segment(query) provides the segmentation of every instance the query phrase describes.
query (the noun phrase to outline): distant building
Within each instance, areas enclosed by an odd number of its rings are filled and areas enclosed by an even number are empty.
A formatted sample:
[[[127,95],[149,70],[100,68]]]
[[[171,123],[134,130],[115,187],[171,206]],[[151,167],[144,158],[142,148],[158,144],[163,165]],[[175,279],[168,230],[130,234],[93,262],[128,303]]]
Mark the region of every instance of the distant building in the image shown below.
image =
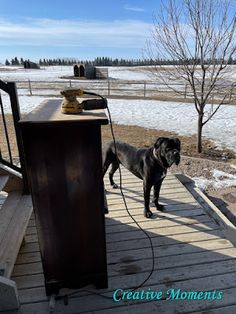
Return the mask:
[[[75,64],[74,67],[74,76],[77,77],[85,77],[85,66],[82,64]]]
[[[77,77],[91,79],[107,79],[108,77],[108,69],[106,68],[101,68],[95,67],[91,65],[77,64],[76,63],[73,67],[74,71],[74,76]]]
[[[73,66],[74,70],[74,76],[77,77],[90,79],[94,79],[95,77],[95,67],[91,65],[77,64],[76,64]]]
[[[29,61],[24,61],[24,68],[27,69],[40,69],[40,66],[37,64],[33,62]]]
[[[104,67],[95,67],[95,75],[97,79],[108,79],[108,68]]]

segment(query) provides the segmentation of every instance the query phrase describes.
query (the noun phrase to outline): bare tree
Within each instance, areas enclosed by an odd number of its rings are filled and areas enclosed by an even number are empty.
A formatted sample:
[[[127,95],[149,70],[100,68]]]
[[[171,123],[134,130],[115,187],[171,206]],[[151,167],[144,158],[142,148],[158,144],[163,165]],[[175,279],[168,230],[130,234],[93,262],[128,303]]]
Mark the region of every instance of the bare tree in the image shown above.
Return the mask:
[[[154,17],[154,26],[151,39],[149,41],[147,47],[148,56],[152,59],[155,65],[152,69],[157,78],[163,82],[170,89],[174,92],[180,94],[187,93],[172,82],[184,84],[191,92],[198,115],[197,148],[198,153],[202,152],[202,133],[203,127],[215,114],[219,109],[222,104],[229,103],[232,99],[233,82],[229,80],[229,65],[236,50],[236,37],[235,39],[236,17],[234,8],[229,1],[221,0],[182,0],[182,3],[171,0],[165,0],[159,14]],[[160,60],[172,60],[175,65],[171,66],[164,66]],[[215,106],[210,106],[211,110],[209,112],[207,104],[211,103],[214,95]]]

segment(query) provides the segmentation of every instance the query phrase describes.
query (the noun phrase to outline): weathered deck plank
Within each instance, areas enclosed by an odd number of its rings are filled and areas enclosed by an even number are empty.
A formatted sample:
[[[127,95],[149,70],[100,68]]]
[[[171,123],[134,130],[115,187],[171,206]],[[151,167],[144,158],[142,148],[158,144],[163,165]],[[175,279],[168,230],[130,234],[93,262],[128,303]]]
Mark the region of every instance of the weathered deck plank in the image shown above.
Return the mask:
[[[142,182],[123,169],[123,189],[130,212],[140,226],[147,231],[152,240],[155,258],[154,271],[151,277],[140,290],[163,291],[163,297],[168,289],[173,289],[185,291],[224,291],[223,298],[219,300],[194,300],[190,301],[182,300],[140,300],[125,302],[115,302],[111,299],[105,299],[90,292],[95,291],[112,298],[113,292],[118,288],[129,290],[139,285],[148,275],[152,266],[152,258],[149,241],[145,235],[128,215],[119,190],[114,190],[109,187],[107,177],[105,180],[109,213],[106,217],[107,251],[109,282],[109,288],[104,290],[96,290],[82,291],[70,298],[69,305],[65,306],[61,300],[56,303],[55,313],[71,314],[76,313],[163,313],[167,314],[176,313],[187,313],[207,311],[207,313],[233,313],[236,309],[236,249],[225,237],[220,226],[198,203],[179,181],[172,174],[165,179],[161,192],[161,202],[167,204],[164,212],[157,212],[153,207],[154,219],[148,220],[142,216],[143,206]],[[49,310],[48,300],[45,294],[42,267],[34,219],[31,219],[26,233],[26,244],[22,247],[15,266],[12,279],[17,283],[22,304],[19,314],[46,314]],[[119,184],[118,174],[115,181]]]

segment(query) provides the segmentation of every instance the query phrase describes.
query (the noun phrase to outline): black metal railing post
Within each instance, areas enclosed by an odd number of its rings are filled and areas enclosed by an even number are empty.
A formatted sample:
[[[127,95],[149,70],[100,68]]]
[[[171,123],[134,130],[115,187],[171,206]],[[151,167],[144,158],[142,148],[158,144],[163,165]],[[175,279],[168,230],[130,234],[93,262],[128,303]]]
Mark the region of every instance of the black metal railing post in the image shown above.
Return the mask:
[[[6,122],[4,110],[2,101],[1,92],[0,95],[0,105],[2,118],[3,126],[5,134],[6,141],[7,145],[8,153],[11,165],[12,163],[13,165],[13,160],[11,150],[10,141],[9,136],[7,130],[7,124]]]
[[[18,121],[20,120],[20,112],[17,91],[16,86],[14,82],[10,82],[6,83],[0,80],[0,89],[7,93],[10,99],[11,108],[16,139],[19,155],[20,166],[14,164],[11,151],[10,143],[5,117],[3,105],[0,98],[0,104],[3,121],[4,130],[6,137],[8,150],[10,158],[10,161],[4,159],[2,155],[0,155],[0,161],[4,164],[16,171],[20,172],[22,174],[23,184],[23,193],[28,194],[29,192],[29,187],[26,169],[25,157],[20,129],[18,125]]]
[[[29,187],[26,169],[25,157],[22,138],[20,130],[18,123],[20,119],[20,111],[17,92],[16,85],[14,82],[8,82],[8,87],[9,93],[12,112],[14,126],[16,135],[16,139],[19,153],[19,157],[21,166],[23,182],[23,192],[26,194],[30,193],[29,192]]]

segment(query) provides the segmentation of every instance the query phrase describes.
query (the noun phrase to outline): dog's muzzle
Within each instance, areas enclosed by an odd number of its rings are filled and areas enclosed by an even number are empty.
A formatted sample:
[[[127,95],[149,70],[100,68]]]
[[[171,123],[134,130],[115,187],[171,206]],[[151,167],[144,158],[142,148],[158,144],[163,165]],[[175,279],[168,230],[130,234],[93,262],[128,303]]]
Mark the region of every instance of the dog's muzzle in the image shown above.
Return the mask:
[[[180,152],[177,150],[172,150],[171,152],[167,154],[166,158],[169,165],[169,167],[174,164],[178,165],[180,162]]]
[[[180,161],[180,155],[179,151],[175,151],[174,154],[174,163],[177,165],[179,165]]]

